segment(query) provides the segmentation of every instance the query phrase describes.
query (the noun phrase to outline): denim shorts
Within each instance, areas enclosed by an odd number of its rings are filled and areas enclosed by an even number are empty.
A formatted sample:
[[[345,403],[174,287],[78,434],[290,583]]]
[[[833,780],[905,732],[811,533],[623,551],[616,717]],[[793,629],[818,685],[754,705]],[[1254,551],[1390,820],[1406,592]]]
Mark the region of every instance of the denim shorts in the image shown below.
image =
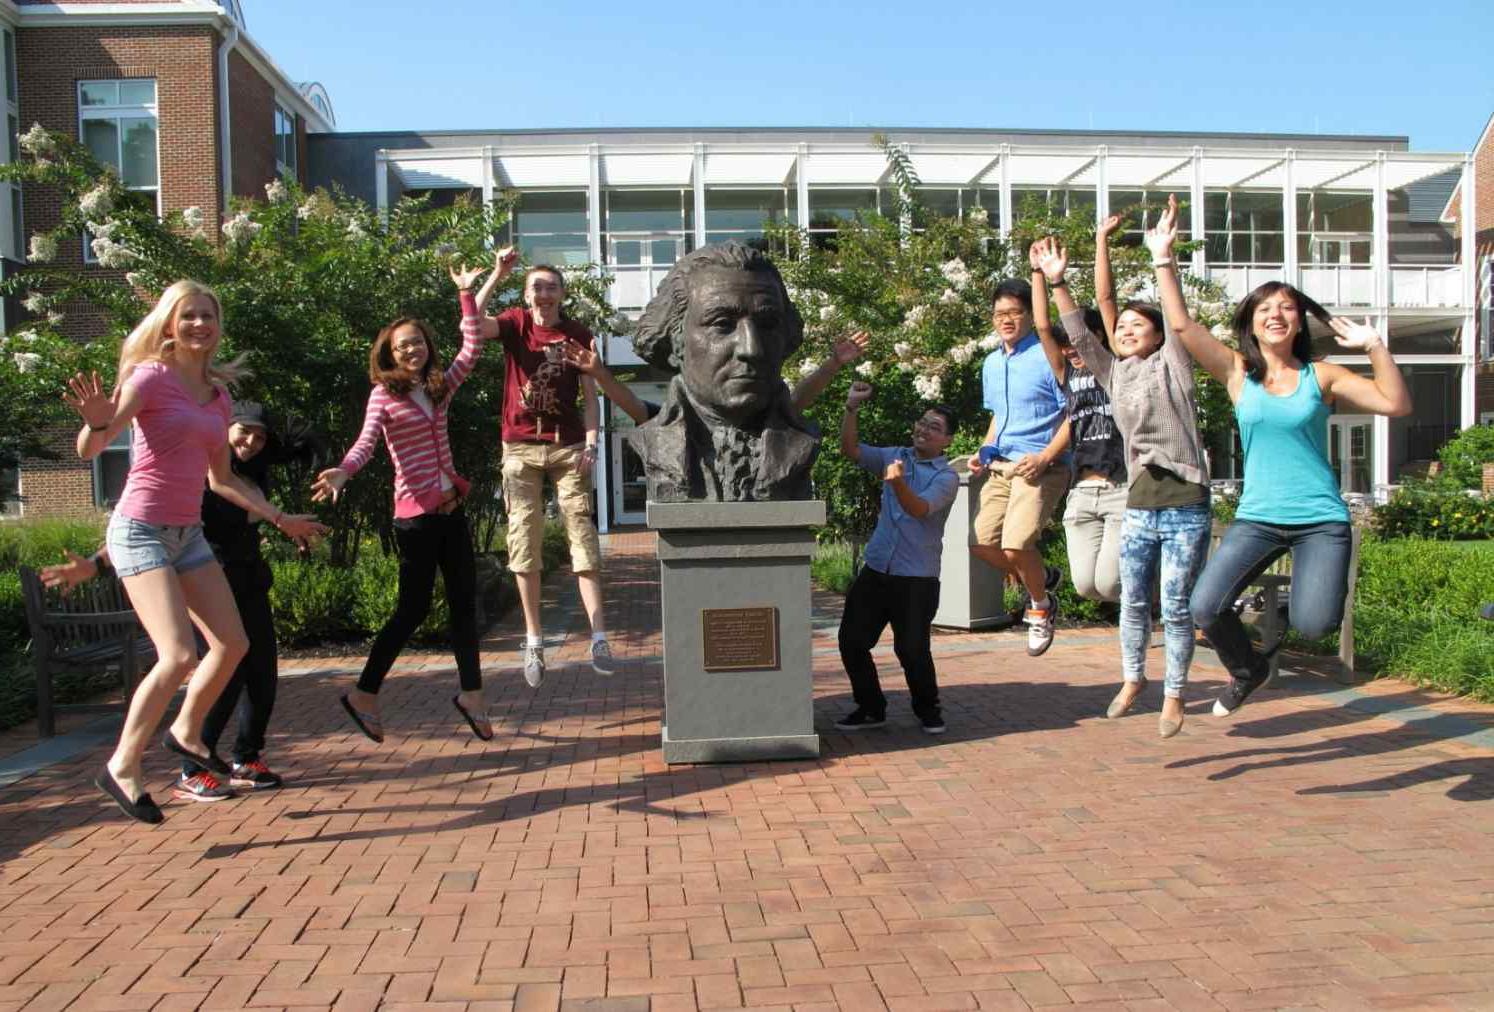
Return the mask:
[[[155,525],[124,516],[116,512],[110,519],[106,534],[106,543],[112,565],[120,577],[130,577],[154,569],[170,566],[178,573],[186,573],[216,560],[200,524],[183,526]]]

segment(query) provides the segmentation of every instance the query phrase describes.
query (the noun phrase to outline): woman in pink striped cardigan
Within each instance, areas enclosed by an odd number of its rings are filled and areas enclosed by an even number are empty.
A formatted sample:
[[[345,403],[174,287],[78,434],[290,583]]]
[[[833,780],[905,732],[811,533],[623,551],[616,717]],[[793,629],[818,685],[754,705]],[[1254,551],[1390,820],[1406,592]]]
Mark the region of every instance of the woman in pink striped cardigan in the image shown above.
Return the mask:
[[[390,666],[429,612],[437,567],[441,571],[451,614],[451,632],[461,690],[452,703],[478,738],[487,742],[494,736],[483,697],[476,622],[475,550],[462,502],[470,484],[454,470],[447,432],[447,408],[482,353],[481,309],[471,289],[482,271],[464,268],[450,271],[461,297],[463,345],[453,364],[442,372],[431,329],[422,321],[405,316],[382,329],[370,351],[371,390],[361,433],[338,467],[321,472],[313,486],[315,500],[335,499],[348,479],[369,462],[382,435],[394,464],[394,526],[400,561],[397,609],[376,637],[356,688],[341,697],[341,703],[358,730],[377,743],[384,739],[377,695]],[[511,248],[499,254],[496,280],[507,275],[518,257]]]

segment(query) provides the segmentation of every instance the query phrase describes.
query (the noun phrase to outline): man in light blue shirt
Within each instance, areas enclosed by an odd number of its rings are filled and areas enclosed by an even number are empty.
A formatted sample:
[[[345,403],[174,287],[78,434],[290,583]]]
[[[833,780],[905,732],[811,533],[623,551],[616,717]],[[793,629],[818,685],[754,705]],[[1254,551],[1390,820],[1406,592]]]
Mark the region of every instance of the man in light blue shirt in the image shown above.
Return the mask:
[[[895,652],[904,669],[913,708],[925,731],[933,735],[945,732],[930,642],[932,620],[938,606],[943,530],[959,487],[958,477],[944,455],[957,426],[952,411],[942,406],[929,407],[914,425],[910,447],[873,447],[858,441],[856,413],[873,392],[868,384],[856,381],[849,390],[841,431],[841,450],[850,460],[884,478],[881,505],[875,529],[865,551],[864,563],[847,593],[839,634],[840,653],[852,685],[856,709],[835,725],[846,731],[885,725],[886,705],[871,652],[889,623],[893,629]]]
[[[1068,450],[1070,431],[1066,423],[1066,399],[1033,328],[1031,287],[1024,281],[1010,280],[996,286],[991,320],[998,343],[982,366],[983,404],[993,415],[980,453],[969,462],[971,471],[987,473],[975,522],[973,555],[1008,576],[1016,576],[1027,590],[1028,654],[1037,657],[1052,644],[1057,601],[1047,592],[1058,584],[1043,564],[1038,546],[1040,535],[1069,485]]]

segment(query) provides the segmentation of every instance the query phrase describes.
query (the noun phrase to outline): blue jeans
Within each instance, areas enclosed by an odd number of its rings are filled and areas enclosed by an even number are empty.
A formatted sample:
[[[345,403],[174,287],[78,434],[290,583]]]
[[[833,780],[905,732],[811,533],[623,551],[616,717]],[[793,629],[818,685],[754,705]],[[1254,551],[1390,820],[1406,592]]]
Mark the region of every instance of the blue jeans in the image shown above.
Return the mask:
[[[216,561],[200,524],[184,526],[155,525],[124,516],[116,511],[111,516],[106,528],[106,542],[111,564],[120,577],[131,577],[153,569],[172,567],[179,575]]]
[[[1188,600],[1207,554],[1212,517],[1208,503],[1191,506],[1156,509],[1126,509],[1120,553],[1121,591],[1120,637],[1124,679],[1130,683],[1143,680],[1151,630],[1151,589],[1160,569],[1160,596],[1166,648],[1165,696],[1181,698],[1194,650],[1194,629]]]
[[[1261,677],[1266,661],[1254,649],[1233,604],[1247,586],[1285,552],[1291,551],[1292,565],[1289,612],[1289,624],[1310,640],[1320,638],[1339,627],[1344,611],[1352,546],[1351,527],[1343,521],[1303,525],[1276,525],[1238,519],[1231,524],[1195,587],[1191,601],[1194,618],[1223,663],[1234,677],[1251,680]]]

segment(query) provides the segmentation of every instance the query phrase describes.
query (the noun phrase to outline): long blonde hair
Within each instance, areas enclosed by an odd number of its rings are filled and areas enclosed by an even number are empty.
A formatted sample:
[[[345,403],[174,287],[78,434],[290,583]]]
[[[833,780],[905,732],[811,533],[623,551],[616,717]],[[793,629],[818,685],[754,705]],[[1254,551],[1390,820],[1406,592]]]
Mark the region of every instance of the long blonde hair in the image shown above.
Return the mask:
[[[172,323],[182,302],[190,297],[203,296],[213,301],[220,325],[220,345],[222,338],[222,309],[220,300],[212,289],[196,281],[183,279],[173,284],[164,291],[155,305],[125,339],[121,348],[116,382],[122,384],[136,366],[149,361],[170,361],[174,356],[174,339],[166,334],[167,325]],[[210,356],[205,368],[205,378],[212,383],[232,384],[246,374],[242,355],[230,362],[219,364]]]

